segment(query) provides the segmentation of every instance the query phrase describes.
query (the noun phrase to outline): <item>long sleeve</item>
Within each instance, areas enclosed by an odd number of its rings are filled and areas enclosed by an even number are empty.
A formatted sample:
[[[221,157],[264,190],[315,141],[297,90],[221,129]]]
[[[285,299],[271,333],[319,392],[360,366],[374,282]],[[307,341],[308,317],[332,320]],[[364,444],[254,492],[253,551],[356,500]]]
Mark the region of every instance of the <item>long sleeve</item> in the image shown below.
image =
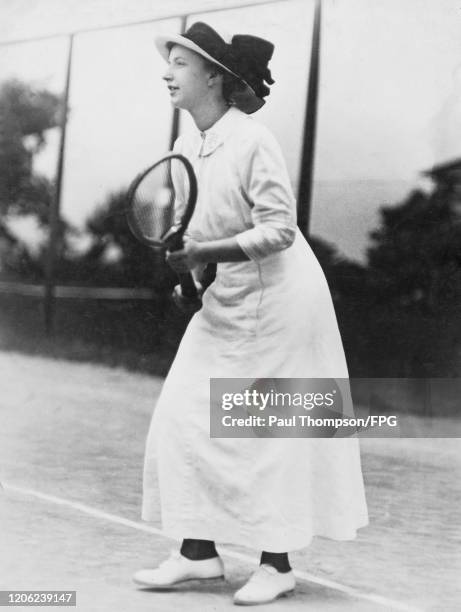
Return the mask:
[[[244,164],[242,181],[251,206],[251,217],[254,227],[240,233],[236,237],[241,248],[250,259],[258,261],[274,252],[285,249],[293,243],[296,231],[296,206],[283,156],[277,141],[270,132],[264,129],[259,132],[257,142],[253,141],[252,145],[247,154],[243,154],[241,159]]]

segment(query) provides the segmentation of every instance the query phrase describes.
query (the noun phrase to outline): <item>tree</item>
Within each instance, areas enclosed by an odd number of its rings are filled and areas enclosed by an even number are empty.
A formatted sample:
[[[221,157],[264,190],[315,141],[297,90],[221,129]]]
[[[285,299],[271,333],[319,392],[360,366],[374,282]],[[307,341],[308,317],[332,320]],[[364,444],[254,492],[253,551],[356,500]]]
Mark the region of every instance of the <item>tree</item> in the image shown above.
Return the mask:
[[[459,328],[459,311],[461,304],[461,217],[446,194],[446,190],[436,187],[429,196],[420,191],[413,191],[400,206],[381,208],[381,226],[371,233],[372,245],[368,250],[368,281],[372,298],[369,304],[371,316],[368,331],[370,340],[369,349],[381,358],[381,366],[389,366],[386,375],[397,376],[447,376],[456,372],[461,336]]]
[[[373,244],[368,251],[368,266],[371,273],[370,278],[378,296],[390,298],[403,305],[418,304],[421,309],[427,312],[435,312],[443,305],[450,304],[459,290],[461,257],[461,220],[446,203],[435,193],[428,196],[419,191],[413,191],[403,204],[395,208],[385,207],[381,208],[382,226],[371,234]]]
[[[41,261],[43,252],[33,257],[29,254],[25,245],[9,231],[8,218],[29,215],[34,216],[40,226],[47,228],[49,207],[53,197],[54,187],[51,181],[33,171],[33,157],[46,145],[45,132],[57,126],[62,105],[59,97],[46,90],[35,88],[16,79],[12,79],[2,83],[0,88],[0,237],[2,252],[2,266],[4,270],[12,271],[16,274],[40,276]],[[66,232],[71,228],[61,221],[60,233],[61,243],[64,244]]]
[[[159,292],[170,292],[175,281],[175,276],[163,262],[164,253],[150,248],[140,243],[132,234],[127,224],[125,212],[127,204],[127,189],[122,189],[117,192],[109,194],[103,204],[99,206],[86,223],[86,230],[92,239],[92,245],[86,254],[82,257],[81,263],[95,270],[104,268],[106,276],[121,284],[132,287],[139,286],[155,288]]]
[[[59,122],[60,98],[45,90],[40,90],[14,79],[3,83],[0,88],[0,213],[29,214],[33,212],[44,222],[46,222],[48,207],[52,193],[52,186],[46,178],[33,173],[32,164],[33,157],[46,144],[45,135],[46,130],[57,126]]]

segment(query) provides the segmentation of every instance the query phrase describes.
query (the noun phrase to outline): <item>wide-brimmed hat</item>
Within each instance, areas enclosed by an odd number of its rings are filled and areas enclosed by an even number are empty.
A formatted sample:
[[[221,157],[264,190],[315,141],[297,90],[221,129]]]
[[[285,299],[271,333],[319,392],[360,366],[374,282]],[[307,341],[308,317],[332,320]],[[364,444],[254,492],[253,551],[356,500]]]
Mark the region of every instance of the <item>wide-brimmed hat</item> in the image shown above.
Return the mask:
[[[228,42],[210,26],[202,22],[196,22],[183,34],[159,35],[155,37],[155,43],[161,55],[167,60],[172,45],[177,44],[187,48],[199,54],[211,62],[219,66],[239,80],[244,85],[243,90],[234,92],[232,96],[234,104],[241,110],[248,114],[254,113],[266,103],[264,99],[270,92],[268,85],[274,84],[268,65],[273,53],[274,45],[268,41],[252,35],[237,34],[232,36]]]

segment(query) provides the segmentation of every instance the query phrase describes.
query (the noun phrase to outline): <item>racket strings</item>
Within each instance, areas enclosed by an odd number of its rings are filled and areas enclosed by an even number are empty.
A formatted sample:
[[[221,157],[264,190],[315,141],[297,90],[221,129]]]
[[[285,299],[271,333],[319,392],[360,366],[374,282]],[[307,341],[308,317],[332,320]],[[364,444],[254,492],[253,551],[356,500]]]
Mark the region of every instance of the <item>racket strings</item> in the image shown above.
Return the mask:
[[[136,231],[148,240],[161,241],[171,228],[180,218],[181,204],[184,200],[184,193],[187,187],[185,173],[180,161],[173,159],[167,159],[156,166],[147,173],[137,186],[133,195],[131,209],[131,221]]]

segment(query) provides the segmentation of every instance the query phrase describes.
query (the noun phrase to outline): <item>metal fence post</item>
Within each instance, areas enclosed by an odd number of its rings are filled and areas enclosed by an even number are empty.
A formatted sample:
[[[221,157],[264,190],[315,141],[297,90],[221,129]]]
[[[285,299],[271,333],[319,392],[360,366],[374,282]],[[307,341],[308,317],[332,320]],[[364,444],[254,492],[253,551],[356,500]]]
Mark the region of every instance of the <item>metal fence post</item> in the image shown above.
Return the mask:
[[[69,35],[69,44],[65,88],[63,98],[63,106],[60,127],[61,132],[54,195],[53,199],[50,206],[49,217],[49,238],[45,270],[45,292],[44,301],[45,327],[47,335],[51,335],[54,330],[55,301],[54,280],[55,263],[60,227],[60,208],[65,149],[68,107],[70,84],[74,34]]]
[[[298,224],[304,236],[308,238],[309,232],[314,167],[315,145],[319,79],[320,47],[321,21],[321,0],[316,0],[313,28],[310,67],[307,96],[302,151],[298,196]]]

